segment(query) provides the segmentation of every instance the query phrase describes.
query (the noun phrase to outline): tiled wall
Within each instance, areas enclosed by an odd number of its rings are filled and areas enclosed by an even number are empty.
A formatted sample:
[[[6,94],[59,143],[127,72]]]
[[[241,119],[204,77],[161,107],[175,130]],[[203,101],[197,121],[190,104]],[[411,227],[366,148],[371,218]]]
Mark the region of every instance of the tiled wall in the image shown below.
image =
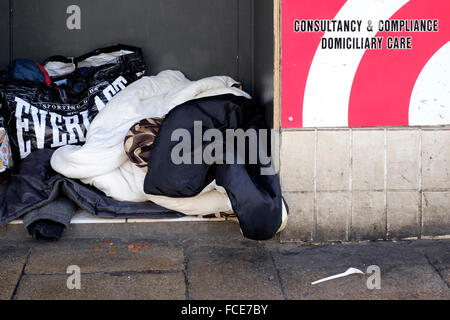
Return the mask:
[[[311,242],[392,239],[429,236],[450,235],[450,128],[391,128],[282,131],[280,160],[281,180],[284,195],[290,207],[290,218],[288,226],[281,236],[282,241],[304,241]]]

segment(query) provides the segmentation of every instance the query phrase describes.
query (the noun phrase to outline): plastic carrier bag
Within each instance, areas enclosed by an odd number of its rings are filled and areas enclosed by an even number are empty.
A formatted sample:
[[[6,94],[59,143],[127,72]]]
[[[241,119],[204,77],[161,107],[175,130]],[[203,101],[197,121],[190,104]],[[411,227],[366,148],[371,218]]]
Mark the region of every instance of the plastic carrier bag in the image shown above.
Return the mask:
[[[141,48],[122,45],[115,46],[96,50],[88,54],[75,58],[56,56],[47,59],[42,65],[30,60],[15,60],[6,70],[0,80],[0,111],[5,120],[15,160],[24,159],[32,152],[44,148],[56,148],[69,144],[81,144],[85,142],[86,134],[92,120],[116,94],[130,84],[143,76],[146,68]]]
[[[13,165],[12,155],[10,147],[8,135],[6,129],[2,127],[0,127],[0,173],[2,173],[11,168]]]

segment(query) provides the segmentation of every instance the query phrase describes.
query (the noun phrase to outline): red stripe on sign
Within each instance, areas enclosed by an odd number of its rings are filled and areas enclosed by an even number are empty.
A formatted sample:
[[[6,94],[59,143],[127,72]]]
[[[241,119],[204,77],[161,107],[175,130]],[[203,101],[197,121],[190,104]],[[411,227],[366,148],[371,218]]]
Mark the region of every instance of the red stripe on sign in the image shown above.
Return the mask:
[[[281,116],[283,128],[298,128],[303,126],[303,105],[306,83],[313,59],[324,33],[307,33],[301,34],[294,32],[294,21],[304,19],[333,19],[338,13],[347,0],[308,0],[296,1],[282,0],[282,74],[281,78],[282,84],[282,91],[281,95],[282,103],[282,112]]]
[[[376,34],[384,37],[383,50],[366,51],[354,79],[350,100],[349,113],[349,127],[376,126],[409,126],[409,106],[412,92],[417,79],[426,64],[437,51],[450,40],[450,0],[412,0],[399,10],[391,19],[439,19],[439,32],[385,32]],[[407,37],[412,36],[412,50],[390,50],[386,48],[387,37]]]

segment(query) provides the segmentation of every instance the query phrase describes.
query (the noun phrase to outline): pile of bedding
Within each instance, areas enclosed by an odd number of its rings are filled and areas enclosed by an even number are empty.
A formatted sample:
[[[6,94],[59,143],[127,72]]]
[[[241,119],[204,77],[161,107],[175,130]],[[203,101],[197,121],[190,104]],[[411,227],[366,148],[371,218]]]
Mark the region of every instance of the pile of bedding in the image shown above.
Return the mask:
[[[119,45],[111,47],[99,49],[80,57],[74,58],[55,56],[49,58],[41,64],[34,61],[23,59],[15,60],[6,70],[4,76],[0,78],[0,113],[4,118],[17,164],[32,152],[46,148],[56,148],[69,144],[81,144],[85,142],[86,133],[94,118],[116,94],[144,75],[146,67],[141,49],[124,45]]]
[[[22,159],[0,194],[0,227],[19,217],[24,217],[25,225],[34,238],[57,239],[68,225],[76,209],[81,208],[102,217],[131,217],[164,218],[185,215],[205,216],[220,213],[236,215],[244,236],[251,239],[262,240],[270,239],[286,225],[287,209],[282,197],[278,176],[274,174],[262,174],[264,168],[270,167],[271,163],[258,158],[256,162],[251,164],[225,161],[227,157],[234,156],[234,150],[229,148],[226,141],[220,142],[224,148],[223,160],[216,163],[173,163],[173,150],[180,144],[172,137],[177,130],[183,130],[194,137],[197,123],[202,122],[200,130],[201,135],[212,129],[224,133],[228,130],[266,129],[260,110],[253,102],[250,96],[239,88],[239,84],[228,76],[211,77],[191,82],[179,71],[167,70],[149,78],[136,73],[139,78],[118,90],[107,101],[91,100],[98,103],[97,112],[81,127],[74,126],[76,113],[71,114],[73,121],[66,122],[66,131],[59,133],[58,139],[65,135],[67,139],[78,130],[84,138],[72,144],[67,143],[56,148],[45,139],[30,138],[18,151]],[[89,68],[97,68],[105,63],[115,66],[111,59],[129,55],[129,51],[116,51],[106,59],[103,53],[82,59],[84,64],[89,63]],[[30,110],[33,132],[37,134],[41,129],[46,133],[44,122],[46,114],[40,111],[40,119],[32,105],[15,102],[26,110]],[[183,159],[193,159],[197,153],[211,147],[212,141],[205,140],[199,144],[192,143],[193,150],[184,152]],[[54,77],[58,69],[73,74],[70,65],[63,62],[46,64],[50,74]],[[15,141],[25,141],[19,132]],[[22,120],[23,127],[26,120],[15,118],[16,125]],[[248,142],[245,146],[246,154],[251,149]],[[109,92],[107,88],[101,92]]]
[[[176,218],[182,215],[150,202],[137,203],[133,202],[119,201],[107,196],[98,189],[57,173],[50,167],[50,160],[55,150],[43,149],[32,153],[25,159],[20,164],[2,187],[0,194],[0,226],[4,226],[18,218],[23,217],[24,225],[35,239],[44,239],[51,240],[58,239],[61,235],[63,230],[69,226],[73,216],[79,208],[99,217],[110,218],[138,218],[159,219]]]

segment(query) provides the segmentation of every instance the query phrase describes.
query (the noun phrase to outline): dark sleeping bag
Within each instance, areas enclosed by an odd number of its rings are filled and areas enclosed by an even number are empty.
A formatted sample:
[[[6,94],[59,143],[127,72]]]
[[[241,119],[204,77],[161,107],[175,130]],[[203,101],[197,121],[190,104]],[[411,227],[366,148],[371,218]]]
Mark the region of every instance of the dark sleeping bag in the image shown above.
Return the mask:
[[[118,201],[108,197],[102,192],[95,188],[84,184],[77,180],[70,179],[55,172],[50,165],[50,160],[54,150],[48,149],[42,149],[32,153],[17,166],[11,174],[6,184],[2,186],[0,193],[0,227],[4,226],[13,220],[23,217],[25,226],[35,239],[43,238],[47,235],[48,240],[57,240],[66,226],[68,227],[75,211],[80,208],[100,217],[111,218],[141,218],[158,219],[177,218],[183,216],[150,202],[139,203]]]
[[[237,152],[238,142],[231,144],[227,138],[227,129],[241,129],[247,132],[253,130],[258,141],[263,138],[258,129],[267,129],[263,115],[253,101],[243,97],[238,97],[231,94],[194,100],[185,103],[173,109],[166,117],[151,149],[147,173],[144,185],[144,191],[148,194],[175,197],[190,197],[198,195],[202,190],[214,180],[221,186],[225,188],[229,197],[234,211],[238,218],[243,235],[248,238],[256,240],[272,239],[282,224],[282,200],[281,189],[278,176],[274,171],[271,175],[262,174],[262,169],[270,167],[272,163],[264,163],[260,156],[259,147],[257,161],[252,164],[247,161],[243,164],[238,164],[237,158],[245,152],[246,160],[250,159],[249,154],[257,142],[246,139],[244,151]],[[212,164],[205,161],[194,161],[214,142],[222,145],[222,161],[217,161]],[[222,133],[223,140],[217,142],[215,138],[203,139],[203,134],[209,129],[216,129]],[[181,137],[179,129],[183,129],[191,137],[187,143]],[[173,161],[172,152],[179,154],[184,160],[180,165],[178,161]],[[185,145],[190,143],[190,149],[182,149],[179,153],[181,141]]]

